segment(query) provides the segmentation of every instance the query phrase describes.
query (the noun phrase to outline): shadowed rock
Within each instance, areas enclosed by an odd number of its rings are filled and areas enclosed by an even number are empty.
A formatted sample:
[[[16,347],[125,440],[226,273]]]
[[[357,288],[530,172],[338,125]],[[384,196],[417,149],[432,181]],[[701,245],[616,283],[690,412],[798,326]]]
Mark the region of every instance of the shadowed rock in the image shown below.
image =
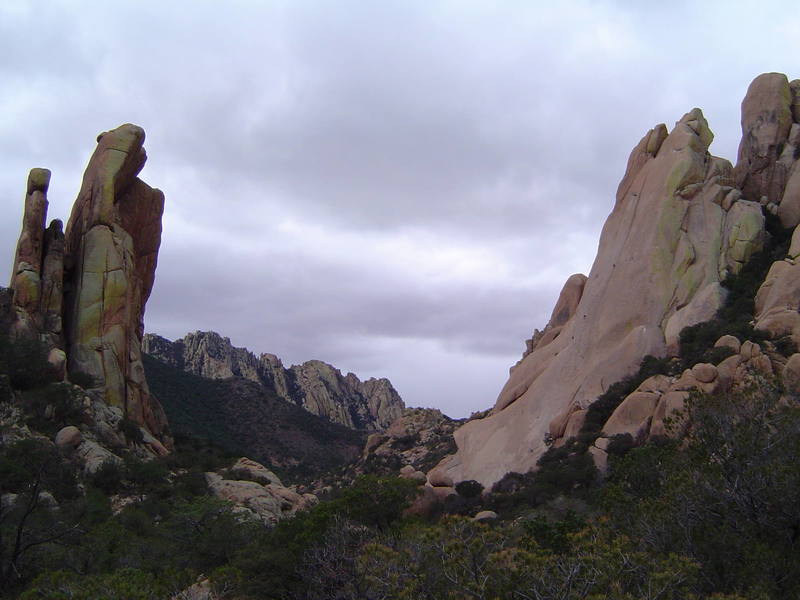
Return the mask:
[[[278,357],[272,354],[262,354],[258,357],[245,348],[234,347],[229,339],[214,332],[197,331],[173,342],[157,335],[147,334],[144,338],[143,351],[163,362],[191,373],[213,379],[225,379],[231,377],[242,377],[274,390],[278,396],[315,414],[351,428],[371,430],[384,429],[402,414],[404,403],[388,379],[372,378],[362,382],[352,373],[344,375],[336,368],[322,361],[314,360],[286,368]]]

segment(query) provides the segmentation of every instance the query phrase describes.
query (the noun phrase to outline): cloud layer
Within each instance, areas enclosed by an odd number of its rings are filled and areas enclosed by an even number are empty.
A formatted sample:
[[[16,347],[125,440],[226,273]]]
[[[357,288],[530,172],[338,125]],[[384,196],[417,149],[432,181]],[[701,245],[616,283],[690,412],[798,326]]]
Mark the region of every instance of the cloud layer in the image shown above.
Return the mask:
[[[408,404],[436,406],[457,417],[490,406],[533,329],[544,325],[562,283],[572,272],[588,271],[630,149],[657,122],[673,123],[694,106],[702,106],[717,137],[711,151],[734,160],[739,133],[738,105],[751,78],[773,69],[797,77],[796,46],[800,9],[792,2],[672,4],[664,8],[615,2],[437,2],[301,2],[161,3],[3,2],[0,11],[0,186],[5,218],[0,223],[0,252],[10,262],[19,227],[26,173],[33,165],[52,168],[51,217],[66,217],[98,132],[132,121],[146,128],[149,161],[141,177],[167,194],[164,234],[156,285],[146,316],[147,329],[174,338],[196,329],[213,329],[258,352],[274,352],[289,363],[318,358],[361,376],[389,376]],[[8,266],[1,265],[0,280],[9,280]]]

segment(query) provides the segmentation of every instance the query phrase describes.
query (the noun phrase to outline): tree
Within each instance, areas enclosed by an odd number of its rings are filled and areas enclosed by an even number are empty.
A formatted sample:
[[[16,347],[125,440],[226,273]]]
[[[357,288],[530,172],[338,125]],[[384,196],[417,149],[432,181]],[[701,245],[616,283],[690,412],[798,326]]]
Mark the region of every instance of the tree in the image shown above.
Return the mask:
[[[57,450],[53,447],[37,440],[28,439],[20,441],[4,449],[0,457],[0,474],[4,475],[0,483],[0,504],[0,590],[8,589],[25,580],[33,571],[36,561],[33,555],[46,547],[80,532],[81,511],[74,506],[67,506],[72,501],[77,501],[79,497],[73,470],[63,464]],[[60,501],[62,505],[56,510],[54,505]]]

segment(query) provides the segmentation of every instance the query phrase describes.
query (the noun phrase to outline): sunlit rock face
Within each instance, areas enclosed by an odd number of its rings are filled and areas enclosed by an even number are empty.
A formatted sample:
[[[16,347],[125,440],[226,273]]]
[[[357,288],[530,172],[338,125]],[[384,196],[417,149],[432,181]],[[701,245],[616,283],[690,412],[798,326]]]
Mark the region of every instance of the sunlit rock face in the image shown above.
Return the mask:
[[[127,417],[144,426],[156,436],[166,437],[166,420],[159,404],[149,393],[141,360],[144,309],[153,285],[160,242],[164,195],[136,177],[145,164],[144,131],[138,126],[127,124],[99,135],[97,147],[89,162],[65,232],[59,220],[55,220],[45,229],[50,171],[34,168],[29,175],[22,229],[16,253],[12,277],[13,307],[16,314],[15,330],[18,335],[37,335],[51,347],[51,362],[63,369],[65,378],[81,375],[90,377],[109,405],[122,408]]]
[[[528,342],[524,357],[513,367],[489,417],[467,423],[455,432],[458,451],[438,465],[455,481],[475,479],[488,487],[510,471],[525,472],[533,468],[547,447],[544,441],[579,429],[586,408],[613,383],[634,372],[645,355],[661,356],[676,352],[679,333],[685,327],[712,318],[724,300],[725,292],[720,284],[727,274],[738,272],[751,255],[762,248],[765,238],[765,210],[777,215],[790,227],[800,222],[800,198],[795,197],[800,139],[798,100],[799,83],[779,74],[765,74],[754,80],[742,105],[743,137],[736,166],[707,152],[713,136],[700,109],[692,109],[670,131],[662,124],[647,132],[632,152],[612,210],[603,229],[595,262],[588,277],[573,274],[565,285],[548,325]],[[791,285],[794,261],[791,257],[785,265],[775,266],[757,300],[757,325],[800,332],[797,314],[800,303],[800,285]]]

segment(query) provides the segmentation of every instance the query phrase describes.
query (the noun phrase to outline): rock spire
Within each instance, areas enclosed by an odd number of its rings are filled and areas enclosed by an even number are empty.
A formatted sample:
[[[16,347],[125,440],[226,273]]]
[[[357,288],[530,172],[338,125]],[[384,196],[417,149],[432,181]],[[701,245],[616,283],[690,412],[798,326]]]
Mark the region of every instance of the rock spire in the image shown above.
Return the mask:
[[[80,376],[93,379],[95,388],[109,405],[121,407],[127,416],[164,441],[167,435],[166,419],[158,401],[149,394],[141,359],[144,308],[153,285],[160,242],[164,195],[137,178],[146,160],[143,129],[135,125],[126,124],[98,136],[98,145],[85,171],[81,188],[64,233],[61,221],[53,220],[45,230],[50,172],[45,169],[33,169],[29,174],[22,229],[15,257],[11,283],[15,335],[36,335],[51,347],[50,360],[66,378]]]

